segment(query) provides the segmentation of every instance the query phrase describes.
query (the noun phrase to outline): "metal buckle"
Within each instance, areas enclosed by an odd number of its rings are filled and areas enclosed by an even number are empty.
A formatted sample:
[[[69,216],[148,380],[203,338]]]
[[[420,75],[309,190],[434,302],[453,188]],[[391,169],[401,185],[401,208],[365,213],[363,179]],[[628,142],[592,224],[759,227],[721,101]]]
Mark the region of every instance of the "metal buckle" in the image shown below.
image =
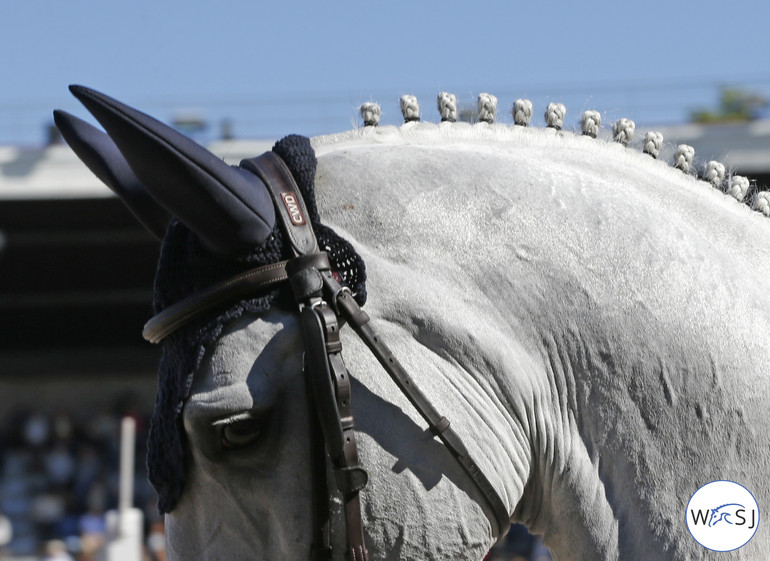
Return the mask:
[[[314,311],[317,307],[322,306],[328,306],[327,301],[326,303],[323,299],[319,299],[315,301],[310,303],[310,309]]]
[[[337,285],[340,287],[331,294],[332,308],[338,317],[342,317],[338,303],[339,298],[342,293],[346,293],[352,297],[353,297],[352,291],[348,287]],[[325,285],[331,289],[335,288],[331,284]]]

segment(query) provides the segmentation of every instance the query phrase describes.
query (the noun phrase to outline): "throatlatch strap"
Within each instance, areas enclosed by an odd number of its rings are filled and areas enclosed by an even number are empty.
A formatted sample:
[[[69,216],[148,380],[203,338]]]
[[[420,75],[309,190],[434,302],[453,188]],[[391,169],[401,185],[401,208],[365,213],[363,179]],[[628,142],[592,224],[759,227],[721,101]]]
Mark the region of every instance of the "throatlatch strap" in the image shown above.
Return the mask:
[[[435,409],[387,346],[368,323],[370,318],[358,305],[348,290],[343,290],[330,274],[325,274],[324,279],[327,291],[332,294],[339,312],[350,324],[400,389],[428,424],[432,433],[439,437],[481,492],[494,514],[498,527],[498,542],[503,538],[510,523],[510,518],[502,500],[488,479],[471,457],[459,436],[450,427],[450,422]]]

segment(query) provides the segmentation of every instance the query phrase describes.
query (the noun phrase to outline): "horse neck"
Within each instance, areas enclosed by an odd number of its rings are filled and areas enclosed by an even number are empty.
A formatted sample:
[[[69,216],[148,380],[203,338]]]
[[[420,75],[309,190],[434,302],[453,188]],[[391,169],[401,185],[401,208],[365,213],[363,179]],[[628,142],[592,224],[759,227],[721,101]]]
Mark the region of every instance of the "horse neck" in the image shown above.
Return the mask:
[[[449,129],[427,125],[403,130],[367,131],[316,141],[319,156],[318,199],[324,218],[366,255],[371,285],[380,281],[382,288],[370,290],[373,299],[387,297],[400,285],[414,300],[431,291],[441,295],[447,306],[436,304],[438,313],[452,322],[451,306],[473,301],[482,309],[467,311],[497,325],[508,321],[520,340],[530,337],[537,348],[545,335],[570,327],[581,338],[606,338],[608,333],[636,333],[651,319],[724,331],[727,323],[735,338],[746,333],[747,326],[759,327],[768,318],[759,303],[766,302],[770,275],[770,221],[708,185],[622,146],[551,131],[484,127]],[[450,288],[458,302],[448,302]]]
[[[423,294],[428,288],[443,293],[455,288],[459,299],[491,302],[503,321],[510,321],[518,331],[553,329],[564,320],[581,323],[580,331],[630,329],[624,322],[637,320],[644,313],[656,317],[684,316],[697,326],[715,319],[695,316],[721,305],[736,324],[745,325],[747,310],[767,299],[770,266],[770,221],[708,185],[623,146],[551,131],[485,127],[450,129],[427,125],[403,130],[367,131],[316,141],[319,154],[319,205],[327,220],[369,257],[369,274],[376,283],[379,275],[391,292],[394,274],[402,274],[405,285]]]
[[[599,458],[615,449],[607,425],[617,421],[620,430],[633,430],[611,416],[599,420],[596,410],[611,402],[610,412],[629,407],[676,441],[682,418],[649,413],[658,407],[668,412],[685,385],[698,396],[714,390],[714,378],[742,371],[747,378],[761,376],[757,366],[770,360],[770,350],[751,348],[752,335],[770,329],[770,227],[765,219],[708,186],[647,157],[599,142],[537,133],[531,143],[516,137],[508,143],[441,142],[399,138],[394,147],[365,142],[348,144],[344,150],[319,150],[319,205],[327,221],[354,244],[368,264],[370,312],[375,318],[400,325],[422,346],[453,361],[479,391],[474,414],[495,432],[494,459],[486,465],[494,474],[504,462],[512,474],[505,482],[507,498],[520,506],[516,516],[569,550],[569,537],[559,533],[543,493],[556,493],[556,482],[568,488],[574,508],[592,510],[596,526],[584,529],[598,555],[605,555],[599,535],[617,533],[617,523],[596,473]],[[710,371],[714,376],[687,376]],[[641,439],[638,446],[656,446]],[[646,404],[644,395],[656,396]],[[671,478],[661,471],[661,481]]]

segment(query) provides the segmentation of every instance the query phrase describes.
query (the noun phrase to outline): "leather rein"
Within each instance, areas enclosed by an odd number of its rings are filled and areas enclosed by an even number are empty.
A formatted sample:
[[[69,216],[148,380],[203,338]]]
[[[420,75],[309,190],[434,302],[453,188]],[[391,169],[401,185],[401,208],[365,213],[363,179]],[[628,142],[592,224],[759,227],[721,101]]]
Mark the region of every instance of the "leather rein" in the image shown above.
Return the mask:
[[[427,423],[431,432],[441,440],[481,492],[495,516],[498,539],[502,539],[511,520],[499,495],[471,457],[460,438],[450,427],[450,422],[436,410],[369,323],[369,317],[358,305],[350,291],[335,279],[326,253],[319,250],[302,196],[291,173],[282,159],[271,151],[244,162],[240,165],[257,174],[268,187],[295,257],[288,260],[255,268],[203,290],[167,308],[149,320],[143,330],[144,339],[156,343],[202,314],[216,310],[225,304],[252,297],[289,281],[299,308],[305,351],[303,362],[310,412],[311,461],[322,469],[313,469],[313,559],[319,561],[330,560],[332,555],[330,535],[331,497],[334,493],[329,484],[328,471],[331,462],[334,481],[344,506],[347,544],[346,559],[350,561],[368,561],[368,552],[365,545],[359,493],[367,484],[368,474],[359,464],[351,405],[350,379],[341,354],[340,328],[346,321],[371,351],[396,384]]]

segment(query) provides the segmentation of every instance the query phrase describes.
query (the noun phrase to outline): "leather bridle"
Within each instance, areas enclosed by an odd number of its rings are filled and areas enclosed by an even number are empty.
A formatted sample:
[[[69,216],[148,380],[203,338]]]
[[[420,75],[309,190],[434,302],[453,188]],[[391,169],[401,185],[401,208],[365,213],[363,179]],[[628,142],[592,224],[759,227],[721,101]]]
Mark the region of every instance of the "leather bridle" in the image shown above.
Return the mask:
[[[303,199],[291,173],[281,159],[271,151],[256,158],[243,161],[240,165],[257,174],[268,187],[295,258],[255,268],[195,294],[167,308],[148,321],[143,332],[145,339],[156,343],[202,314],[220,309],[222,305],[253,297],[288,281],[298,305],[305,349],[303,362],[310,412],[311,461],[319,468],[313,469],[313,504],[314,532],[313,559],[320,561],[331,559],[330,523],[331,501],[334,491],[329,488],[328,467],[331,462],[336,490],[341,494],[345,513],[348,561],[368,561],[368,553],[365,547],[359,493],[367,484],[368,474],[359,464],[351,405],[350,379],[341,354],[340,326],[346,321],[364,342],[428,425],[431,432],[440,439],[482,493],[495,516],[498,540],[503,537],[510,522],[509,515],[499,495],[471,457],[460,438],[450,427],[450,422],[435,409],[369,323],[369,317],[358,305],[350,291],[336,280],[325,252],[319,250]]]

